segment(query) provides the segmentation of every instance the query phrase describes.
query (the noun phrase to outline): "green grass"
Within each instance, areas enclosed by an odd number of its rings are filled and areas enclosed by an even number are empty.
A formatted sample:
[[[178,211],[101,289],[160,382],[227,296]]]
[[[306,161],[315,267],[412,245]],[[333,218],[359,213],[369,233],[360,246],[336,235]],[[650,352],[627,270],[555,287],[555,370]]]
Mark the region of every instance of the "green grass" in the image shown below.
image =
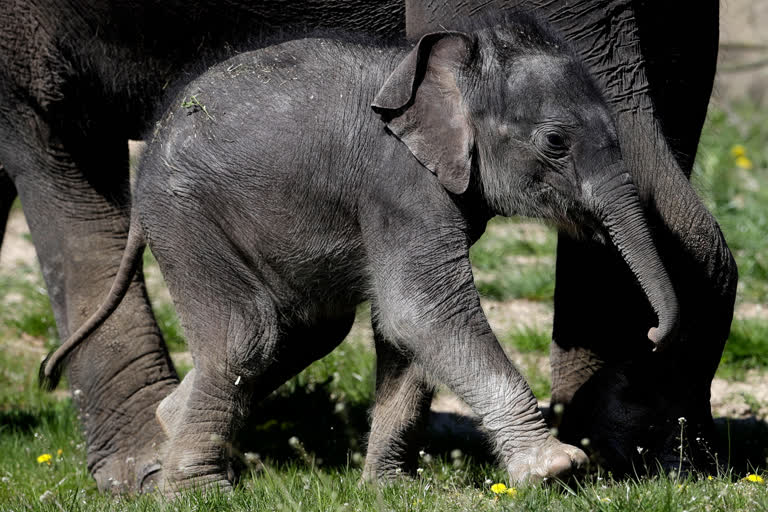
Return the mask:
[[[551,337],[549,333],[542,330],[526,326],[518,327],[506,334],[501,341],[504,344],[509,344],[521,352],[526,353],[533,353],[548,354],[549,348],[551,341]]]
[[[155,302],[153,305],[153,311],[158,324],[162,332],[164,339],[169,351],[174,352],[185,351],[187,347],[182,328],[172,304],[165,302]]]
[[[703,135],[694,172],[694,182],[718,221],[737,262],[739,270],[737,305],[751,302],[765,305],[768,301],[768,112],[755,109],[748,105],[737,105],[725,110],[711,109]],[[735,319],[717,375],[726,378],[743,378],[749,369],[768,369],[768,317],[749,320]],[[738,161],[738,146],[742,146],[745,160]]]
[[[768,368],[768,322],[761,320],[742,320],[737,318],[733,322],[730,335],[724,351],[718,371],[720,377],[732,379],[743,379],[747,371],[753,369],[763,369]]]
[[[54,435],[63,425],[47,422],[40,425],[38,436],[24,439],[26,448],[30,449],[29,457],[14,461],[8,474],[0,484],[0,506],[5,510],[47,510],[204,511],[232,510],[237,511],[267,510],[284,511],[436,511],[523,511],[536,510],[559,511],[641,511],[645,512],[763,510],[768,506],[768,494],[764,484],[732,479],[727,474],[711,480],[703,478],[678,481],[664,477],[650,479],[617,481],[607,476],[595,476],[570,486],[556,482],[544,487],[523,486],[516,488],[516,494],[496,496],[490,489],[492,483],[504,482],[504,474],[497,469],[460,460],[458,465],[446,458],[421,459],[420,467],[424,470],[417,479],[403,480],[393,485],[378,487],[358,485],[361,471],[351,463],[339,468],[324,468],[313,465],[310,458],[281,463],[267,460],[255,470],[245,474],[234,492],[228,495],[213,491],[203,494],[190,490],[174,501],[155,495],[115,497],[95,492],[79,460],[83,455],[81,446],[68,447],[60,457],[54,456],[51,464],[37,464],[33,454],[51,452],[59,440]]]
[[[694,173],[694,181],[720,225],[738,264],[740,277],[739,296],[741,301],[768,303],[768,112],[755,109],[746,104],[727,110],[711,110],[703,136]],[[742,168],[732,152],[737,144],[745,148],[745,156],[751,164],[751,169]]]
[[[0,274],[0,290],[11,291],[4,296],[3,306],[0,310],[0,325],[6,329],[10,329],[17,337],[23,334],[44,340],[47,347],[52,348],[58,344],[58,334],[53,313],[46,290],[39,275],[39,270],[30,266],[24,266],[19,268],[15,274]]]
[[[556,244],[556,234],[553,229],[540,225],[513,219],[496,218],[490,222],[486,234],[471,248],[470,257],[474,268],[476,285],[482,297],[494,300],[525,299],[537,301],[551,301],[554,293],[554,251]],[[524,230],[520,226],[534,226]]]

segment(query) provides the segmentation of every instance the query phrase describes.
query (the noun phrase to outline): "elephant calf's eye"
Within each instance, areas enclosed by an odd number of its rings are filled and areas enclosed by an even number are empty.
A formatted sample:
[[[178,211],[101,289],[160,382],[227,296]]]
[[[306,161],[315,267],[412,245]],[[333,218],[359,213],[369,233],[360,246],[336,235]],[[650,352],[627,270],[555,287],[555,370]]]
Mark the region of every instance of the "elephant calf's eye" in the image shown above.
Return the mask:
[[[552,149],[564,149],[566,145],[565,139],[561,133],[555,132],[550,132],[546,134],[546,140],[549,145]]]
[[[538,130],[534,138],[534,142],[544,156],[548,158],[559,159],[567,156],[569,149],[569,143],[567,137],[561,130],[549,127]]]
[[[559,159],[567,156],[570,150],[568,137],[563,131],[557,127],[549,126],[542,126],[534,132],[532,142],[543,157],[553,159]]]

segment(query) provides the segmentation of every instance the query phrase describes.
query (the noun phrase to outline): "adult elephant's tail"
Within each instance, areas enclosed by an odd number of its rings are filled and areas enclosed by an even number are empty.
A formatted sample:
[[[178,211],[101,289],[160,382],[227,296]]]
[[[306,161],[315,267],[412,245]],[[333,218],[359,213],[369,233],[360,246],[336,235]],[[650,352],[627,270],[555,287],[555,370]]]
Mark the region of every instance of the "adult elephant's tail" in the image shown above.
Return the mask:
[[[60,380],[65,361],[72,352],[90,335],[103,324],[117,308],[125,296],[136,272],[140,268],[144,249],[146,245],[144,234],[135,211],[132,216],[126,245],[119,268],[108,295],[95,313],[73,334],[56,349],[47,355],[41,363],[38,376],[40,388],[50,391],[56,388]]]

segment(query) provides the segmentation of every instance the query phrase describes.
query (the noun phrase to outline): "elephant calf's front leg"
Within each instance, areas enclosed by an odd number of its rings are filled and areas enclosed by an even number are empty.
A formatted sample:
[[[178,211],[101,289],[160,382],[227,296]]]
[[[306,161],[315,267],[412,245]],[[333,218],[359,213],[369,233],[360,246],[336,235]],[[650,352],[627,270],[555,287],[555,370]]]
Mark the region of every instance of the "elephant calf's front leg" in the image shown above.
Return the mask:
[[[417,258],[396,258],[404,263],[402,268],[405,278],[393,272],[380,274],[375,319],[380,336],[396,341],[404,351],[413,353],[415,362],[431,376],[441,381],[467,403],[480,418],[482,426],[489,433],[496,451],[514,482],[535,481],[555,477],[563,477],[587,462],[587,456],[578,448],[561,443],[551,436],[537,405],[537,401],[523,377],[511,363],[493,334],[480,306],[479,297],[473,282],[468,258],[452,258],[450,264],[435,266],[433,272],[425,272],[423,268],[408,269]],[[449,275],[437,275],[447,271]]]

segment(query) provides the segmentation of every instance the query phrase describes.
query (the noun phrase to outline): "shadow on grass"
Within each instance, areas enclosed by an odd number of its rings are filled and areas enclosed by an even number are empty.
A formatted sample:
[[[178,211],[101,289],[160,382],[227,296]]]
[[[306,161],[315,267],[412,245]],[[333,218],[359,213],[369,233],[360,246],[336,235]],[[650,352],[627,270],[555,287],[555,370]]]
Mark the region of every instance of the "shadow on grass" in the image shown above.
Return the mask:
[[[36,435],[40,432],[53,432],[68,435],[72,432],[75,421],[75,413],[71,400],[34,401],[30,402],[18,401],[14,403],[0,404],[0,437],[17,435],[24,436]]]
[[[0,432],[7,432],[9,431],[23,434],[27,434],[38,428],[44,424],[49,424],[56,421],[60,411],[53,409],[37,409],[33,410],[21,409],[12,409],[8,410],[0,410]]]
[[[299,388],[288,394],[276,393],[257,406],[251,414],[250,426],[245,429],[238,442],[241,452],[257,452],[260,457],[278,461],[298,460],[303,457],[291,439],[298,439],[306,452],[313,457],[317,465],[341,468],[358,463],[365,454],[367,438],[370,429],[369,410],[372,404],[364,403],[353,404],[338,402],[331,391],[320,385],[313,389]],[[452,451],[458,449],[476,462],[485,463],[493,460],[485,437],[473,419],[459,414],[440,412],[431,412],[425,440],[421,446],[414,447],[417,451],[422,449],[434,456],[450,456]]]
[[[301,460],[302,456],[291,444],[290,439],[296,437],[319,466],[342,468],[359,461],[358,456],[364,456],[369,426],[368,412],[370,404],[364,403],[339,405],[332,392],[321,385],[312,389],[300,388],[289,394],[276,394],[266,400],[254,411],[251,427],[246,429],[240,441],[242,451],[254,451],[262,457],[277,461]],[[738,476],[766,469],[768,454],[768,423],[752,417],[743,419],[719,418],[715,420],[720,465],[727,465]],[[487,438],[474,419],[460,414],[444,412],[431,412],[426,438],[421,446],[414,449],[423,449],[432,456],[449,458],[452,452],[457,449],[477,463],[493,463],[494,458],[490,451]]]
[[[718,443],[720,447],[719,453],[723,454],[720,458],[720,462],[726,464],[737,474],[742,476],[748,473],[756,472],[768,468],[768,423],[753,416],[746,418],[727,418],[723,417],[715,419],[715,424]]]

